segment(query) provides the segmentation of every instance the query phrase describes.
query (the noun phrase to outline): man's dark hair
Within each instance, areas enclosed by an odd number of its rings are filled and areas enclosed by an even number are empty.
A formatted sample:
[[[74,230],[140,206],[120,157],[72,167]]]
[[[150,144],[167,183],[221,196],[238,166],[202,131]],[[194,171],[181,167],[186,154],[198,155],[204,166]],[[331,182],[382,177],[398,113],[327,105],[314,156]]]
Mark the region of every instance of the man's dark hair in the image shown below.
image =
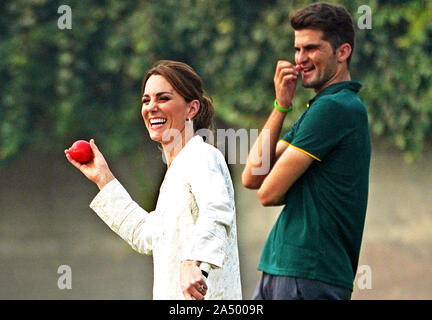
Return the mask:
[[[355,30],[354,32],[353,21],[351,16],[344,6],[330,4],[323,2],[315,3],[293,12],[290,16],[290,23],[294,30],[311,29],[317,29],[323,31],[323,40],[328,41],[331,45],[334,51],[341,45],[344,43],[350,44],[352,51],[347,60],[347,65],[349,65],[354,48]]]

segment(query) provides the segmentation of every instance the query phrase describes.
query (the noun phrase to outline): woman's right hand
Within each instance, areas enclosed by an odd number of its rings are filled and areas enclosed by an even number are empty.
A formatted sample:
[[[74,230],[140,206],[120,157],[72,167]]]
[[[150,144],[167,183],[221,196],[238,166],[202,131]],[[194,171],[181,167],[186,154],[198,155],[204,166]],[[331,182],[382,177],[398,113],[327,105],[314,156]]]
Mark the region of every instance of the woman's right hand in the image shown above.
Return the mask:
[[[198,261],[186,260],[181,262],[180,269],[180,283],[183,294],[186,300],[203,300],[207,292],[207,285],[204,277],[199,267],[200,263],[202,263]]]
[[[115,178],[110,170],[108,165],[105,159],[102,154],[99,150],[94,141],[94,139],[90,139],[90,144],[93,154],[93,158],[89,163],[82,164],[74,160],[70,155],[67,149],[64,151],[67,159],[70,163],[83,173],[86,177],[97,185],[100,190],[108,183]]]

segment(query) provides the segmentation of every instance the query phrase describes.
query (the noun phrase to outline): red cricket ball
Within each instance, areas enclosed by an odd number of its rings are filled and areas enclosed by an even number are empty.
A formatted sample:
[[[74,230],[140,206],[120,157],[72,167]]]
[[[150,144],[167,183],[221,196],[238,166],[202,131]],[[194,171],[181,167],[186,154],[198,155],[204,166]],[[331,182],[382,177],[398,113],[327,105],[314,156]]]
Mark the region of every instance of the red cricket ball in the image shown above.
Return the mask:
[[[69,155],[76,161],[77,161],[83,164],[88,162],[92,160],[93,156],[93,153],[90,145],[87,141],[83,140],[79,140],[75,142],[74,142],[70,148],[68,150]]]

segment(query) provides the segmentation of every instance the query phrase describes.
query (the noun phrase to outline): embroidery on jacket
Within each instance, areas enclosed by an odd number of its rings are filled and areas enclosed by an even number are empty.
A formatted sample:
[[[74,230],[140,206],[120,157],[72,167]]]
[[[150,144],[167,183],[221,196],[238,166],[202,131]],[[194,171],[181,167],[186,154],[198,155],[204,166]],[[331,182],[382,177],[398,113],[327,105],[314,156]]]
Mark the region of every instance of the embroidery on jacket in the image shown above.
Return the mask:
[[[192,217],[193,221],[193,222],[195,225],[199,215],[199,208],[194,195],[192,191],[192,188],[190,184],[188,183],[186,183],[186,185],[188,193],[188,206],[190,209],[190,213]]]

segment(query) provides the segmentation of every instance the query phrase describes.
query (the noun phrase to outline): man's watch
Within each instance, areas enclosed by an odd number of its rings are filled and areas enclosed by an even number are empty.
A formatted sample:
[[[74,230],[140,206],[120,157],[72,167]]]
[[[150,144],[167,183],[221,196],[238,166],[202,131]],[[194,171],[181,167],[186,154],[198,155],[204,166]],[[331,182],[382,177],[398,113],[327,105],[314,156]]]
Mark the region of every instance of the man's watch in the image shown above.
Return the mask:
[[[202,262],[199,267],[202,273],[205,278],[208,278],[209,272],[211,268],[211,265],[209,263],[203,262]]]

